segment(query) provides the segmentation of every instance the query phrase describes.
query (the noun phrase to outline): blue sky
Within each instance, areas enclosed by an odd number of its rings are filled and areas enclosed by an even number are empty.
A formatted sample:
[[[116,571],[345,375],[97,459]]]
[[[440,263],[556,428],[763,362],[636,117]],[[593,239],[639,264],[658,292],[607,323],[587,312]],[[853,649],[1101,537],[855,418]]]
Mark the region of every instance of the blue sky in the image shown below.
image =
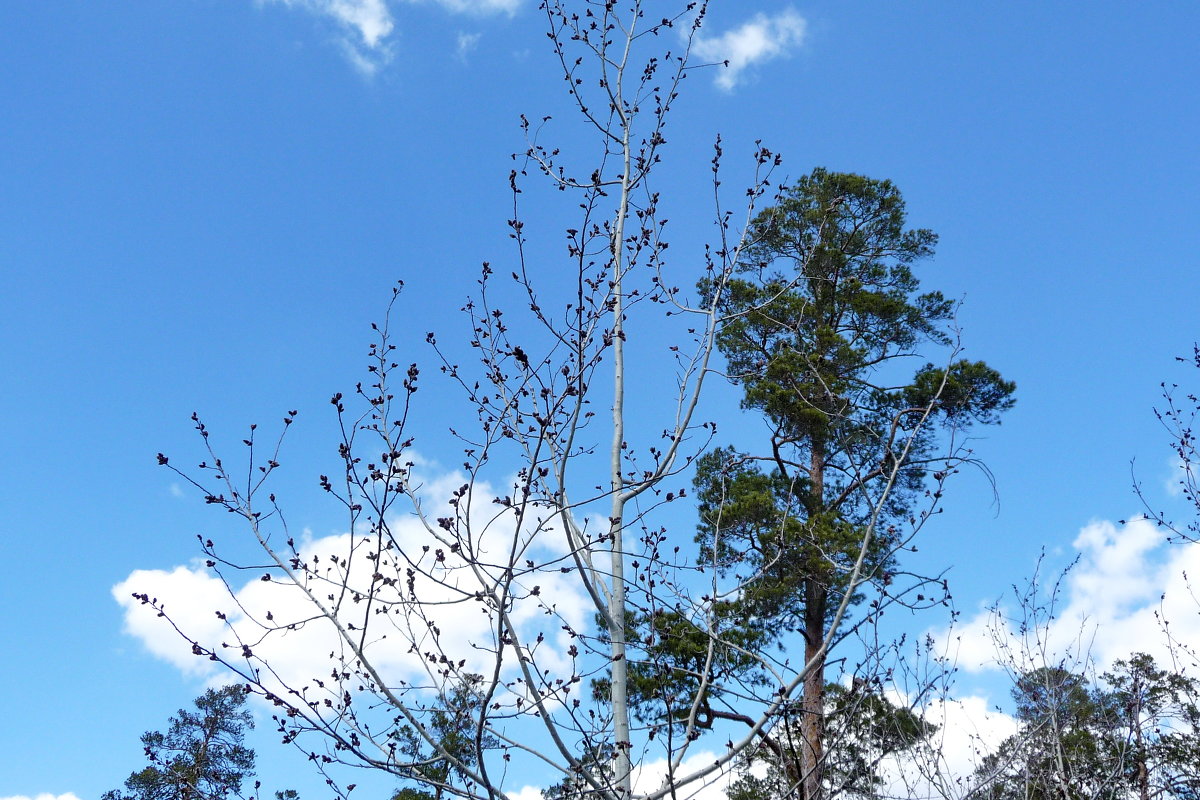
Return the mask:
[[[3,661],[0,667],[0,796],[98,796],[142,764],[138,737],[203,691],[204,678],[183,673],[129,633],[111,590],[136,570],[167,570],[192,563],[196,535],[224,522],[155,464],[154,453],[193,453],[192,411],[236,442],[244,426],[300,410],[283,477],[292,520],[321,534],[336,532],[340,517],[313,489],[335,457],[328,396],[360,380],[369,322],[379,317],[394,281],[405,280],[402,344],[419,358],[426,329],[451,340],[466,327],[456,314],[483,260],[510,263],[508,156],[524,147],[517,116],[559,115],[547,135],[569,143],[575,130],[533,0],[273,0],[188,0],[109,3],[17,0],[0,6],[0,356],[9,385],[0,396],[0,543]],[[940,233],[937,257],[920,270],[924,285],[965,300],[960,316],[968,357],[985,359],[1019,383],[1018,407],[976,447],[996,477],[998,504],[980,475],[963,475],[922,544],[922,563],[947,568],[965,618],[1029,573],[1042,547],[1060,564],[1082,551],[1085,571],[1124,599],[1106,612],[1126,635],[1190,551],[1161,547],[1149,532],[1115,525],[1141,509],[1130,489],[1130,460],[1154,501],[1170,508],[1171,453],[1152,413],[1161,381],[1196,381],[1173,361],[1199,338],[1200,269],[1197,31],[1200,9],[1185,3],[1004,3],[716,3],[702,34],[704,55],[733,67],[692,73],[671,124],[662,192],[677,225],[673,247],[697,249],[711,210],[703,201],[712,140],[722,134],[732,180],[746,179],[756,138],[784,155],[784,175],[801,176],[817,165],[893,180],[906,195],[911,223]],[[279,786],[296,762],[257,739],[265,783]],[[429,384],[424,422],[434,431],[451,422],[453,404]],[[531,206],[534,234],[557,241],[555,208]],[[966,675],[963,692],[985,692],[983,672]],[[1071,601],[1095,605],[1085,580]],[[724,427],[753,424],[726,408]]]

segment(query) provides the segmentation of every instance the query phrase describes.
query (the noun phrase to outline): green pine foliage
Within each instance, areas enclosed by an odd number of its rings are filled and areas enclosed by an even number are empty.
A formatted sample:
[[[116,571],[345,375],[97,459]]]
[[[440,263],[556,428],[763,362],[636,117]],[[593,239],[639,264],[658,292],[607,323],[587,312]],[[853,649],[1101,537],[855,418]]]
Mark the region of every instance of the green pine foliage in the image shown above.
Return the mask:
[[[494,737],[481,733],[475,724],[477,706],[485,701],[479,688],[483,683],[483,676],[468,673],[463,680],[448,687],[436,708],[429,712],[423,731],[409,725],[402,726],[396,737],[398,751],[410,762],[419,765],[408,776],[414,785],[402,787],[395,794],[392,800],[440,800],[448,796],[460,796],[478,789],[463,770],[477,767],[481,753],[499,746]],[[430,741],[438,743],[436,749]]]
[[[242,797],[242,783],[254,774],[255,752],[243,743],[244,733],[253,727],[253,720],[245,705],[247,694],[241,685],[208,690],[195,701],[196,711],[181,709],[171,718],[166,732],[150,731],[140,737],[149,763],[143,770],[132,773],[125,782],[123,790],[112,790],[103,794],[103,800],[224,800],[231,797]]]
[[[867,757],[869,734],[851,746],[840,767],[824,754],[825,733],[837,694],[827,682],[821,648],[833,616],[849,590],[851,606],[864,598],[860,587],[846,583],[869,530],[864,576],[886,584],[895,569],[897,544],[922,515],[915,503],[940,496],[940,481],[971,456],[947,444],[946,428],[958,433],[975,424],[995,424],[1014,402],[1015,385],[983,362],[956,358],[955,304],[938,292],[922,292],[912,267],[932,255],[938,238],[929,230],[907,228],[904,200],[892,182],[818,169],[783,191],[777,204],[754,219],[749,246],[719,298],[712,283],[701,282],[699,292],[718,302],[725,320],[717,341],[732,380],[743,388],[742,407],[761,416],[767,430],[762,444],[745,452],[728,446],[710,451],[696,462],[699,562],[739,589],[709,603],[703,619],[664,609],[633,616],[631,636],[644,655],[629,666],[634,710],[644,723],[670,726],[698,707],[700,727],[711,727],[716,720],[749,721],[738,709],[738,696],[766,693],[774,678],[754,654],[802,645],[803,651],[779,655],[791,663],[815,663],[796,709],[785,708],[760,749],[778,761],[779,796],[818,798],[834,789],[866,791],[876,759]],[[789,751],[784,738],[804,742]],[[895,751],[899,741],[874,748]]]

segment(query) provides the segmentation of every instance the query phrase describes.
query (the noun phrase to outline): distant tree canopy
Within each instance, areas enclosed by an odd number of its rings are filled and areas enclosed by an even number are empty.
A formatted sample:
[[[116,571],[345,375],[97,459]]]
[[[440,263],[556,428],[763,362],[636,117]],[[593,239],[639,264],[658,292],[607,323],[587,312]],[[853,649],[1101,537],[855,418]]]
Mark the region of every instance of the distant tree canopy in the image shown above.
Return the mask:
[[[244,733],[253,727],[253,720],[245,705],[247,695],[243,686],[233,685],[207,691],[195,701],[196,711],[180,710],[171,718],[166,732],[148,731],[141,738],[149,765],[140,771],[133,772],[125,782],[123,790],[111,790],[102,795],[102,800],[224,800],[231,797],[242,797],[242,782],[254,776],[255,752],[243,743]],[[288,790],[275,793],[280,800],[294,800],[296,792]]]
[[[1139,653],[1115,664],[1112,670],[1101,677],[1100,685],[1091,685],[1084,676],[1059,667],[1041,667],[1020,675],[1012,691],[1020,730],[985,758],[976,775],[988,800],[1196,800],[1200,793],[1200,681],[1159,668],[1151,656]]]
[[[404,786],[394,794],[392,800],[442,800],[447,796],[460,796],[464,791],[475,787],[467,771],[476,765],[478,750],[496,748],[495,737],[477,732],[472,716],[476,707],[483,701],[478,688],[483,682],[483,676],[469,674],[460,682],[447,688],[443,705],[431,713],[423,735],[410,725],[403,726],[397,734],[398,751],[419,766],[406,776],[414,785]],[[436,747],[430,745],[426,737],[432,737]]]

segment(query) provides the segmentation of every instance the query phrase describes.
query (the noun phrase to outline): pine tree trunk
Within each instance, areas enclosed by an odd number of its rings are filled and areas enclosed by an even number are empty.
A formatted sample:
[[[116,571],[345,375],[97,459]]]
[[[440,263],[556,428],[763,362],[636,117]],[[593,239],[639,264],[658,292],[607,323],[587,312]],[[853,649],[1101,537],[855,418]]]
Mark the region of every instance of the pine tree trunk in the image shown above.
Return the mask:
[[[808,634],[805,651],[806,664],[818,659],[804,681],[801,705],[803,800],[824,800],[824,773],[825,703],[824,655],[820,653],[823,637],[827,589],[817,581],[811,579],[806,582],[805,624]]]
[[[824,800],[825,680],[824,676],[825,656],[823,649],[828,595],[828,589],[818,568],[818,556],[809,560],[808,569],[810,573],[804,584],[804,618],[806,640],[805,663],[810,670],[804,681],[801,704],[801,728],[803,743],[803,800]],[[813,436],[813,449],[809,467],[810,487],[810,525],[812,522],[812,512],[824,509],[823,477],[826,454],[823,438],[820,434]]]

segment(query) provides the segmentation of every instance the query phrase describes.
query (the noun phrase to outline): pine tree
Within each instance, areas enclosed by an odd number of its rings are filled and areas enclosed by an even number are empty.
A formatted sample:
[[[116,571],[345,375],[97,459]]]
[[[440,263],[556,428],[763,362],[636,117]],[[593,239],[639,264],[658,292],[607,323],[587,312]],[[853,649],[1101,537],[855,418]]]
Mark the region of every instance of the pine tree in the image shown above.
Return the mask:
[[[943,430],[960,431],[973,423],[992,424],[1012,405],[1015,385],[983,362],[955,359],[954,304],[937,291],[921,293],[911,265],[932,255],[937,238],[929,229],[907,229],[905,203],[892,182],[818,169],[783,192],[779,203],[756,218],[751,233],[753,243],[718,302],[730,319],[717,340],[732,377],[743,389],[742,407],[759,412],[767,423],[768,442],[748,454],[729,448],[711,452],[699,462],[697,479],[701,519],[698,538],[703,560],[746,581],[746,588],[729,608],[739,626],[769,644],[784,630],[801,630],[809,669],[794,723],[800,732],[799,760],[790,768],[805,800],[820,800],[828,791],[825,750],[827,630],[847,591],[846,577],[861,554],[867,557],[867,573],[887,580],[902,530],[916,522],[913,506],[933,477],[935,500],[945,475],[966,458],[927,421],[940,418]],[[951,353],[941,368],[930,361],[912,372],[904,365],[928,356],[928,348]],[[872,526],[877,533],[864,553],[860,553],[864,531]]]
[[[171,718],[167,732],[147,731],[141,738],[149,765],[140,771],[132,773],[124,783],[124,791],[112,790],[103,794],[103,800],[223,800],[230,797],[241,797],[242,782],[254,774],[255,752],[243,743],[244,733],[253,727],[253,721],[245,705],[247,694],[242,686],[234,685],[207,691],[195,701],[196,711],[181,710]]]

